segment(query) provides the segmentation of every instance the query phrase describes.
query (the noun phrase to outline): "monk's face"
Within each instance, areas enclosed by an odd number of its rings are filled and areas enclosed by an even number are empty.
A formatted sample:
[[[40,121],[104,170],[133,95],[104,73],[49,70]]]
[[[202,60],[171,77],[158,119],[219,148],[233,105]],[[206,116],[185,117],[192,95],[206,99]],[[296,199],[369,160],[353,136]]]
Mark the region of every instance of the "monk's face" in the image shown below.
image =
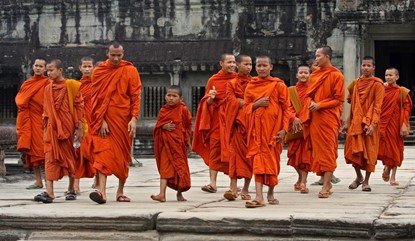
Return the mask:
[[[79,67],[80,71],[81,71],[83,76],[86,77],[87,77],[91,76],[93,68],[93,62],[91,61],[82,61],[82,63]]]
[[[271,70],[273,69],[273,65],[270,62],[268,58],[257,58],[256,61],[256,71],[259,77],[265,78],[270,76]]]
[[[373,74],[375,70],[375,65],[373,64],[373,60],[363,60],[361,66],[361,71],[364,77],[369,77],[373,76]]]
[[[387,81],[388,85],[396,85],[397,80],[399,79],[399,76],[394,69],[388,69],[387,71],[386,69],[385,76],[385,80]]]
[[[122,60],[124,55],[124,51],[122,46],[120,46],[117,48],[115,48],[111,45],[107,51],[107,56],[110,61],[114,66],[118,66],[118,65],[121,61]]]
[[[47,64],[46,68],[47,74],[50,79],[54,81],[58,81],[63,80],[62,73],[63,69],[61,68],[57,68],[54,63],[50,63],[52,64]]]
[[[305,66],[301,66],[301,68],[300,66],[296,75],[297,80],[301,82],[307,82],[310,75],[310,68]]]
[[[238,73],[242,75],[247,76],[249,75],[252,69],[252,59],[249,57],[243,57],[240,63],[237,63]]]
[[[328,54],[323,53],[323,49],[321,48],[320,48],[316,50],[315,59],[315,63],[316,63],[318,67],[324,67],[330,64],[330,58]]]
[[[226,55],[225,59],[220,61],[220,65],[223,71],[225,71],[227,73],[231,73],[235,72],[236,64],[235,57],[232,55]]]
[[[34,75],[41,76],[43,76],[46,69],[46,63],[45,61],[40,59],[36,59],[33,65],[33,67]]]
[[[166,94],[165,97],[166,103],[173,106],[178,104],[182,100],[182,96],[180,95],[179,90],[175,89],[168,89]]]

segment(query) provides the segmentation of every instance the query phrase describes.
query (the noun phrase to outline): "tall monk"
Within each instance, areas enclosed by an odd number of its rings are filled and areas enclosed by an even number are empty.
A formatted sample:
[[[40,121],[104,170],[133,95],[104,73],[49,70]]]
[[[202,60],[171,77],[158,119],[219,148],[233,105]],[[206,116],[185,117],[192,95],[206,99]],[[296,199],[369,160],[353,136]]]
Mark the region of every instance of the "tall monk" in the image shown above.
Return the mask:
[[[306,102],[308,84],[308,80],[310,75],[310,68],[307,66],[300,66],[297,71],[296,77],[298,81],[296,85],[289,88],[290,98],[292,106],[291,105],[292,114],[290,118],[290,131],[286,137],[288,145],[288,150],[287,154],[288,158],[288,165],[294,167],[298,175],[297,181],[294,185],[294,190],[304,194],[308,193],[310,191],[306,186],[308,173],[310,170],[312,162],[312,154],[311,141],[309,133],[304,133],[301,121],[300,116],[305,114],[309,114],[308,106]],[[291,134],[293,139],[289,140],[290,135]],[[305,123],[304,125],[309,125],[309,123]],[[302,135],[297,134],[302,132]]]
[[[160,193],[157,195],[151,195],[151,199],[161,202],[166,202],[166,187],[168,186],[177,191],[177,201],[187,201],[181,193],[190,189],[191,185],[189,165],[188,164],[187,154],[190,150],[190,137],[192,130],[192,117],[190,112],[183,101],[182,94],[180,87],[176,85],[172,85],[167,90],[165,97],[166,103],[161,109],[158,116],[156,125],[153,132],[154,138],[154,146],[155,156],[160,177]]]
[[[226,138],[229,143],[229,176],[231,179],[231,189],[225,192],[224,196],[226,199],[231,201],[236,199],[238,195],[237,180],[239,178],[244,178],[244,185],[241,191],[241,196],[242,200],[249,200],[252,198],[249,194],[249,186],[252,176],[252,164],[247,160],[246,155],[247,150],[246,135],[245,115],[243,111],[244,98],[244,94],[246,86],[251,79],[250,73],[252,69],[252,58],[246,55],[238,55],[236,61],[238,72],[238,76],[230,81],[227,85],[226,90],[226,106],[225,110],[226,116]]]
[[[79,69],[82,73],[82,77],[80,81],[81,85],[79,90],[83,97],[84,102],[83,123],[83,127],[84,133],[82,141],[80,145],[79,160],[77,164],[75,176],[75,180],[74,187],[77,194],[80,194],[80,178],[90,178],[95,176],[95,170],[93,167],[93,155],[92,137],[89,132],[91,120],[91,111],[92,107],[91,96],[91,78],[93,67],[93,59],[90,57],[83,57],[80,62]]]
[[[34,75],[24,82],[15,98],[15,101],[18,108],[18,113],[16,121],[16,130],[18,138],[17,146],[17,150],[21,152],[25,155],[26,167],[34,169],[35,177],[35,183],[25,188],[27,189],[38,189],[43,188],[43,185],[40,166],[44,165],[45,156],[44,154],[43,133],[43,122],[42,118],[44,98],[44,89],[50,82],[49,78],[43,75],[46,69],[46,60],[43,58],[37,58],[34,62],[33,67]]]
[[[409,119],[412,108],[412,102],[407,88],[401,87],[396,83],[399,78],[399,71],[395,68],[388,68],[385,73],[385,79],[387,83],[385,85],[385,97],[382,106],[382,111],[380,117],[380,139],[378,159],[383,161],[384,168],[382,177],[385,182],[390,182],[390,185],[395,186],[400,185],[396,180],[396,176],[397,168],[401,166],[404,156],[403,154],[404,148],[403,138],[409,134]]]
[[[365,56],[362,60],[361,67],[362,76],[350,83],[347,88],[349,92],[347,100],[351,105],[350,114],[345,129],[347,133],[344,151],[345,155],[346,163],[350,164],[354,167],[356,174],[355,180],[349,185],[349,189],[355,189],[362,184],[362,191],[372,191],[369,182],[370,176],[375,170],[379,145],[379,124],[382,104],[385,92],[382,80],[378,78],[374,77],[375,65],[375,61],[373,57],[369,56]],[[366,171],[365,177],[362,176],[361,169]]]
[[[121,202],[131,202],[130,198],[124,195],[124,186],[128,175],[131,158],[131,151],[132,139],[136,131],[136,123],[139,117],[141,95],[141,83],[139,73],[132,63],[124,60],[124,47],[117,42],[112,42],[108,47],[106,53],[108,60],[95,67],[91,78],[92,82],[91,93],[92,104],[91,129],[90,133],[93,135],[94,155],[94,167],[97,171],[98,175],[98,186],[96,191],[90,193],[90,199],[100,204],[106,203],[107,198],[106,191],[106,186],[107,176],[114,174],[119,180],[119,184],[116,195],[116,201]]]
[[[237,73],[234,72],[236,66],[235,57],[231,54],[223,54],[219,62],[221,69],[218,73],[213,75],[208,81],[206,87],[205,95],[201,100],[199,104],[195,122],[193,141],[192,145],[192,149],[202,157],[205,163],[209,167],[210,177],[210,183],[200,188],[204,191],[212,193],[217,192],[217,186],[216,181],[218,172],[222,172],[226,174],[229,172],[229,156],[227,142],[225,139],[225,124],[226,120],[225,107],[226,86],[228,82],[236,77]]]
[[[74,188],[75,160],[76,156],[72,142],[81,141],[83,135],[82,122],[83,101],[82,96],[79,90],[80,85],[79,81],[65,79],[62,75],[63,67],[62,63],[58,58],[49,62],[46,67],[48,75],[52,82],[45,88],[44,99],[44,111],[43,115],[45,131],[44,135],[45,157],[45,171],[47,191],[34,197],[35,201],[41,201],[44,203],[52,203],[55,197],[53,186],[53,182],[59,180],[64,176],[69,176],[70,181],[68,190],[66,200],[76,200],[76,195]]]
[[[313,162],[310,170],[314,172],[323,177],[323,185],[318,197],[321,198],[328,198],[331,193],[332,186],[331,181],[333,173],[337,166],[336,161],[338,154],[338,136],[340,124],[340,115],[344,98],[344,77],[340,71],[331,65],[332,49],[328,46],[326,46],[316,49],[315,60],[319,68],[310,75],[307,94],[310,112],[310,116],[302,120],[302,123],[306,122],[306,119],[310,120],[310,130],[304,129],[305,132],[309,131],[312,142]]]
[[[255,176],[255,182],[256,196],[254,200],[248,201],[244,204],[248,208],[262,207],[266,205],[263,196],[263,184],[269,187],[267,195],[268,203],[273,206],[280,203],[274,196],[274,188],[278,183],[278,176],[280,169],[280,156],[282,149],[285,135],[287,132],[289,123],[290,107],[289,93],[284,81],[278,78],[271,77],[270,73],[273,67],[271,60],[268,56],[261,56],[256,58],[256,70],[259,75],[249,82],[245,90],[244,101],[244,105],[246,117],[247,137],[247,159],[252,162],[252,169]]]

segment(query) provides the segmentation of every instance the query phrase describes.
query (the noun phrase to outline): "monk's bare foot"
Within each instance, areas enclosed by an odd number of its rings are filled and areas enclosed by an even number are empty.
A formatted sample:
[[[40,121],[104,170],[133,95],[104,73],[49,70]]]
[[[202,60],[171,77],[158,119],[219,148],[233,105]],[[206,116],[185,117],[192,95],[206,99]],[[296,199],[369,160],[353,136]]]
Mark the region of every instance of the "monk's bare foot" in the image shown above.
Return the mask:
[[[166,202],[166,198],[164,196],[158,195],[151,195],[151,199],[157,201],[162,202]]]
[[[182,194],[177,194],[177,201],[182,202],[184,202],[188,200],[184,198]]]

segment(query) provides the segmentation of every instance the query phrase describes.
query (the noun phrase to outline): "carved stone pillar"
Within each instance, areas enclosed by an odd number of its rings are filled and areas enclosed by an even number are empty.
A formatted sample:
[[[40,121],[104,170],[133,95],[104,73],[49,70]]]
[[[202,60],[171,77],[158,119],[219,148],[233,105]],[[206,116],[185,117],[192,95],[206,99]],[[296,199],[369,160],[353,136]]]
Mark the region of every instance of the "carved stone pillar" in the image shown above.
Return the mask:
[[[348,23],[344,32],[344,38],[343,61],[343,72],[345,79],[346,96],[347,94],[347,88],[348,84],[358,77],[360,75],[358,54],[359,53],[358,42],[358,25],[354,23]],[[345,104],[345,117],[347,117],[350,111],[350,105]]]

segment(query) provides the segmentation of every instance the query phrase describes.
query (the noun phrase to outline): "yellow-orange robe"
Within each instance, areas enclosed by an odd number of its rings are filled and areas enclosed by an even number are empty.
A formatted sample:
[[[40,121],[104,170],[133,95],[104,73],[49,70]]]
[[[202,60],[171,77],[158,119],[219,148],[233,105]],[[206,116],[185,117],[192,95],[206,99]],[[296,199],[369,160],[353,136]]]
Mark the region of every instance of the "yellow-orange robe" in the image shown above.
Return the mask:
[[[39,76],[35,75],[28,79],[24,82],[15,98],[15,101],[18,108],[18,113],[16,121],[16,130],[18,139],[17,146],[17,150],[25,154],[26,158],[26,163],[24,164],[28,167],[37,167],[43,165],[45,159],[43,139],[43,122],[42,118],[44,98],[44,89],[51,81],[45,76]]]
[[[52,82],[45,88],[44,103],[44,112],[43,117],[46,130],[44,148],[45,146],[45,172],[46,180],[56,181],[60,179],[64,176],[71,176],[75,175],[76,155],[73,146],[73,136],[74,132],[82,118],[83,101],[82,96],[79,92],[80,83],[75,80],[65,80],[57,82]]]
[[[362,76],[348,85],[349,94],[346,100],[351,104],[350,115],[348,119],[348,132],[346,138],[344,151],[345,155],[346,163],[351,164],[355,167],[365,170],[368,172],[374,172],[377,159],[379,144],[379,122],[382,104],[384,96],[384,86],[381,79],[374,77],[366,78]],[[370,136],[365,134],[365,129],[371,125],[373,126],[373,135]]]
[[[91,95],[92,101],[91,133],[93,136],[94,166],[98,171],[108,176],[114,174],[120,181],[125,182],[128,176],[129,168],[129,164],[131,160],[131,152],[132,138],[128,132],[128,124],[133,116],[138,120],[140,105],[141,83],[139,73],[132,63],[122,60],[118,66],[114,66],[108,59],[94,69],[91,79],[92,79]],[[99,131],[105,118],[109,129],[109,134],[104,138],[99,135]]]
[[[246,116],[247,136],[247,157],[252,163],[253,173],[255,176],[255,181],[268,186],[274,186],[278,184],[278,176],[280,169],[280,155],[282,151],[283,141],[277,143],[277,133],[281,130],[288,131],[289,119],[290,112],[289,111],[290,103],[288,89],[281,79],[270,77],[264,78],[256,77],[247,84],[244,97],[244,107]],[[269,97],[269,106],[265,107],[259,107],[254,110],[253,106],[256,101],[264,97]]]
[[[321,175],[325,172],[334,172],[337,166],[336,161],[338,154],[338,137],[340,125],[340,114],[342,110],[342,104],[344,101],[344,77],[338,69],[332,66],[328,66],[324,67],[321,67],[316,70],[309,76],[309,81],[307,105],[313,100],[315,102],[321,104],[316,112],[310,112],[309,121],[310,119],[310,126],[309,130],[304,130],[310,132],[310,137],[312,142],[313,156],[311,171]],[[303,124],[306,120],[302,120]]]
[[[208,81],[206,88],[205,95],[201,100],[199,104],[195,122],[193,141],[192,145],[192,149],[201,156],[207,166],[209,166],[209,169],[219,171],[227,174],[229,170],[229,156],[227,142],[225,139],[225,124],[226,120],[225,109],[225,103],[226,84],[231,80],[237,76],[237,73],[227,73],[221,69],[217,74],[213,75]],[[207,105],[208,94],[214,85],[217,93],[211,105]]]
[[[227,84],[226,93],[226,109],[225,107],[226,119],[225,127],[226,131],[226,138],[229,142],[229,178],[252,178],[252,163],[246,158],[247,148],[247,135],[245,121],[245,115],[242,107],[241,109],[239,99],[244,99],[244,94],[247,83],[251,80],[251,76],[246,76],[238,75],[238,77],[233,79]]]
[[[403,87],[395,86],[385,86],[385,95],[382,106],[382,110],[380,118],[380,138],[378,159],[382,161],[384,166],[392,167],[396,166],[400,167],[404,157],[404,146],[403,137],[400,136],[400,130],[403,123],[405,123],[409,128],[409,119],[412,109],[412,102],[409,94],[409,90]]]
[[[167,104],[162,107],[159,113],[156,125],[153,132],[154,140],[154,146],[155,156],[159,173],[161,179],[168,179],[167,185],[174,190],[186,191],[190,189],[191,185],[190,173],[187,156],[187,148],[190,148],[190,137],[192,130],[192,117],[190,112],[184,103],[180,102],[179,104],[172,106]],[[173,131],[163,130],[162,127],[169,123],[175,124],[176,129]]]

